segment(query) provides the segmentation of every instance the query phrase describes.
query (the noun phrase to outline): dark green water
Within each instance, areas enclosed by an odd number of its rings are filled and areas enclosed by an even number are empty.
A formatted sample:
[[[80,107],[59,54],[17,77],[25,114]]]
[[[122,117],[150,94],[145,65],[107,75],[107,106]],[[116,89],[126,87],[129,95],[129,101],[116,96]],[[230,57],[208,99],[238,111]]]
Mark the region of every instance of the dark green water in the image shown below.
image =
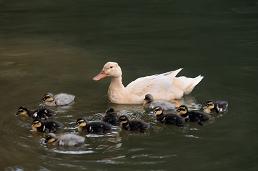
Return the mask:
[[[258,44],[258,0],[199,0],[195,1],[185,0],[164,0],[134,1],[122,0],[118,1],[88,0],[38,0],[34,1],[0,0],[0,141],[0,170],[7,170],[160,170],[226,170],[230,171],[243,170],[257,170],[258,124],[257,106]],[[160,73],[183,67],[182,75],[191,76],[202,74],[205,78],[190,96],[200,102],[210,99],[221,99],[229,101],[229,112],[214,122],[201,127],[194,124],[183,130],[173,127],[162,127],[148,134],[140,135],[130,135],[123,133],[117,137],[98,138],[87,143],[88,147],[81,150],[76,149],[77,154],[63,154],[68,149],[49,149],[40,144],[40,136],[32,136],[28,122],[19,121],[15,116],[18,107],[22,105],[34,108],[38,105],[42,95],[49,91],[54,93],[65,92],[77,95],[77,101],[72,108],[59,113],[56,118],[72,130],[72,124],[76,118],[83,116],[90,116],[96,113],[105,111],[111,105],[107,99],[108,79],[97,83],[91,80],[107,61],[117,61],[123,69],[123,82],[128,83],[138,77],[153,74]],[[133,110],[141,108],[140,106],[115,106],[119,108]]]

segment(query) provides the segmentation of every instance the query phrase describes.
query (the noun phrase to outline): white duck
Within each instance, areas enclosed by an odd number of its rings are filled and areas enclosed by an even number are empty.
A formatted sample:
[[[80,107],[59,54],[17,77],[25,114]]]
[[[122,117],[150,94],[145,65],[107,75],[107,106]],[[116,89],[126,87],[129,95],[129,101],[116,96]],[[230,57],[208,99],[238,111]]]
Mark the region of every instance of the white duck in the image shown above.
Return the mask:
[[[123,104],[141,104],[144,102],[144,98],[146,94],[151,94],[155,99],[164,100],[168,100],[168,101],[182,98],[184,94],[189,94],[193,89],[204,77],[200,75],[194,78],[188,78],[184,76],[176,77],[176,75],[183,69],[181,68],[177,70],[165,73],[149,76],[139,78],[129,84],[125,87],[122,82],[122,71],[118,63],[114,62],[107,62],[104,66],[101,72],[92,79],[97,81],[109,76],[111,78],[111,82],[108,91],[108,95],[109,99],[112,103]]]

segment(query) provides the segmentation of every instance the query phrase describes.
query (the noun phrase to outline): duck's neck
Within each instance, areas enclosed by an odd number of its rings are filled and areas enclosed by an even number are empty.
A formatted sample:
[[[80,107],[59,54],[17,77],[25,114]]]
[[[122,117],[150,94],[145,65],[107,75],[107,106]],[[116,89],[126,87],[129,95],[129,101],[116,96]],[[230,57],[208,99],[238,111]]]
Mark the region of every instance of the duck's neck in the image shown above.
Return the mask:
[[[110,87],[108,88],[117,89],[124,89],[125,88],[122,82],[122,77],[121,76],[119,77],[112,77],[111,80]]]
[[[119,77],[113,77],[112,76],[111,81],[108,92],[109,98],[112,101],[110,102],[118,103],[116,102],[120,100],[120,99],[126,95],[126,91],[124,86],[122,82],[122,78],[121,76]]]

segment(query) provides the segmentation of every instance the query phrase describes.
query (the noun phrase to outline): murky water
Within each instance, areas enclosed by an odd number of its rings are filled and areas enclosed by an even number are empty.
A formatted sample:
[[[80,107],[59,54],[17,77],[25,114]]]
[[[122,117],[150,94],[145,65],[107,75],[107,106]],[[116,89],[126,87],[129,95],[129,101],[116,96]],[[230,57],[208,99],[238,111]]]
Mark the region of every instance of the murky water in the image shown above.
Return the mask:
[[[155,1],[103,1],[79,0],[75,1],[47,0],[28,1],[8,0],[0,0],[0,105],[1,111],[0,118],[0,169],[6,170],[148,170],[258,170],[257,110],[256,105],[257,99],[258,51],[258,0],[245,1],[235,0],[222,1],[218,0],[204,1],[177,0]],[[103,137],[87,137],[86,143],[83,147],[65,148],[47,147],[41,143],[42,135],[35,135],[30,132],[30,121],[22,121],[16,118],[15,114],[19,106],[26,106],[33,109],[39,104],[41,96],[47,92],[57,93],[62,92],[72,93],[77,97],[75,105],[68,109],[54,109],[59,112],[54,118],[65,125],[64,132],[75,132],[74,123],[78,117],[98,117],[98,113],[103,113],[110,105],[123,112],[142,111],[141,106],[115,105],[109,103],[106,96],[109,80],[96,83],[92,79],[107,61],[117,61],[123,69],[123,80],[126,84],[138,77],[164,72],[183,67],[182,75],[193,76],[201,74],[206,77],[187,99],[199,103],[209,99],[221,99],[229,101],[229,112],[214,121],[201,126],[194,124],[190,124],[184,129],[168,126],[155,125],[155,129],[145,134],[128,134],[116,128],[113,133]],[[147,116],[139,116],[143,119],[152,122]]]

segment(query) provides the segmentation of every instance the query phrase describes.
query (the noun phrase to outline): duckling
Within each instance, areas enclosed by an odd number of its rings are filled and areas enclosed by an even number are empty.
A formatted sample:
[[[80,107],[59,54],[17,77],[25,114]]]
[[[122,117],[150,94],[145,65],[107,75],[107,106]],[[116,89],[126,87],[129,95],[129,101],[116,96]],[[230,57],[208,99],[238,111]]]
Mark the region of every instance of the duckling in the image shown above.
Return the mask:
[[[205,113],[198,111],[189,111],[187,107],[188,106],[182,105],[177,108],[177,114],[182,117],[185,118],[186,121],[195,122],[196,122],[200,125],[203,125],[202,121],[203,122],[209,120],[210,116]]]
[[[46,94],[42,97],[42,99],[43,103],[48,106],[64,106],[72,104],[74,102],[75,96],[70,94],[62,93],[54,95],[52,93],[48,93]]]
[[[83,144],[85,141],[85,137],[80,136],[75,134],[70,133],[60,134],[62,135],[57,135],[53,133],[49,133],[45,138],[45,143],[48,145],[66,146],[77,146]]]
[[[37,132],[56,132],[57,130],[60,126],[57,122],[52,121],[48,121],[44,122],[36,119],[36,120],[33,121],[31,127],[32,127],[32,131]]]
[[[173,104],[167,101],[161,100],[155,100],[154,102],[154,99],[152,95],[150,94],[146,94],[144,99],[143,106],[144,110],[148,112],[153,110],[154,108],[158,106],[163,107],[161,108],[165,111],[170,110],[175,110],[175,107],[177,107]]]
[[[118,121],[117,114],[114,110],[113,108],[109,108],[106,112],[105,116],[103,117],[102,121],[110,124],[116,126]]]
[[[144,121],[138,120],[129,120],[127,116],[123,115],[121,116],[120,116],[118,120],[119,120],[120,125],[122,129],[129,131],[135,132],[139,132],[143,133],[144,132],[149,128],[149,124],[145,123]]]
[[[163,112],[165,111],[160,106],[156,106],[154,109],[154,113],[156,116],[157,121],[159,121],[161,123],[168,124],[172,124],[177,126],[180,127],[184,126],[184,119],[180,116],[174,113],[168,113],[164,114]]]
[[[206,102],[205,103],[203,107],[203,111],[206,113],[223,113],[227,111],[228,109],[228,102],[226,101],[217,100],[219,101],[212,101],[210,100]]]
[[[80,118],[78,119],[77,119],[76,123],[78,127],[78,131],[80,132],[84,132],[92,134],[105,134],[111,132],[111,125],[105,122],[99,121],[88,122],[84,119]]]
[[[26,117],[30,117],[34,119],[34,120],[36,119],[45,120],[52,116],[54,113],[55,112],[51,110],[44,107],[41,107],[37,109],[32,111],[27,108],[20,106],[16,114],[17,116]]]

